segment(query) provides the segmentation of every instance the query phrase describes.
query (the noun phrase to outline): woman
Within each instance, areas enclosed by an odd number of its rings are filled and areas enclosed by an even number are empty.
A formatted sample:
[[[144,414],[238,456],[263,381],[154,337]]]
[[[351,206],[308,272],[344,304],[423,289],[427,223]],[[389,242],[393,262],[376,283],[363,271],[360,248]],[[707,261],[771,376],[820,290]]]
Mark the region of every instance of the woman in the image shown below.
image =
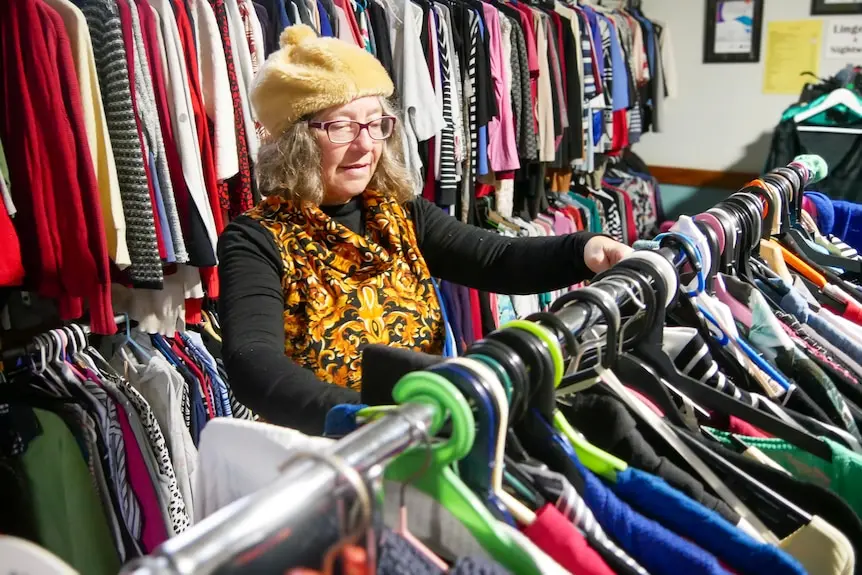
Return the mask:
[[[485,291],[514,294],[547,292],[582,281],[619,261],[631,249],[609,238],[584,232],[558,237],[510,239],[461,223],[415,193],[403,159],[400,122],[388,100],[394,86],[382,66],[368,52],[336,39],[318,38],[308,26],[296,25],[282,32],[280,49],[269,57],[259,74],[251,96],[257,116],[271,136],[261,148],[257,166],[260,189],[267,199],[228,226],[219,241],[221,291],[220,306],[226,367],[238,399],[271,422],[318,434],[322,430],[325,414],[334,404],[358,402],[361,377],[359,345],[379,343],[431,353],[441,353],[444,330],[432,276]]]

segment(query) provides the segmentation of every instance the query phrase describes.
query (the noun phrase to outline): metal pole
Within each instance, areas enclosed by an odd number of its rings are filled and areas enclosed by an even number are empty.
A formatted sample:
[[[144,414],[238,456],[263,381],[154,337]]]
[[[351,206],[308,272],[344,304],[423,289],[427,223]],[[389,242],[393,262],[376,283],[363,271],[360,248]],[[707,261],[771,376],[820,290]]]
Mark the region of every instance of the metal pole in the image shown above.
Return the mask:
[[[165,542],[150,555],[128,564],[120,573],[138,575],[183,574],[208,575],[241,557],[250,558],[277,551],[278,544],[289,533],[296,533],[310,514],[318,513],[333,502],[339,485],[337,472],[329,466],[307,460],[299,460],[286,467],[279,479],[265,488],[220,510],[185,532]],[[407,403],[377,422],[366,425],[335,443],[330,453],[364,474],[377,465],[384,465],[400,453],[420,443],[433,418],[435,408],[430,405]],[[254,570],[252,565],[245,565],[249,569]],[[244,567],[235,564],[237,570]]]
[[[601,311],[595,305],[585,302],[576,302],[556,312],[556,316],[566,325],[573,334],[578,335],[602,319]],[[593,285],[593,287],[600,288],[610,294],[620,307],[627,303],[630,297],[627,291],[617,284],[611,283],[604,283],[601,280]],[[673,263],[677,261],[680,255],[679,251],[674,248],[661,248],[658,253]],[[560,343],[564,345],[566,340],[561,339]]]

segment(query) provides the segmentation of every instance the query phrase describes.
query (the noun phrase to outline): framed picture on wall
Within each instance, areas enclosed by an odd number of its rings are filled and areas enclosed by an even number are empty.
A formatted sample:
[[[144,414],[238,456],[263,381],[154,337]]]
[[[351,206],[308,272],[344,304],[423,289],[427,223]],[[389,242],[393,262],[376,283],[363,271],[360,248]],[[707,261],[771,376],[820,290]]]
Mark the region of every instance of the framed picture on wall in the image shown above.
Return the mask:
[[[854,14],[858,14],[862,13],[862,0],[812,0],[811,15],[831,15]]]
[[[764,0],[707,0],[705,40],[703,62],[708,63],[750,63],[759,61],[762,30],[763,6]]]

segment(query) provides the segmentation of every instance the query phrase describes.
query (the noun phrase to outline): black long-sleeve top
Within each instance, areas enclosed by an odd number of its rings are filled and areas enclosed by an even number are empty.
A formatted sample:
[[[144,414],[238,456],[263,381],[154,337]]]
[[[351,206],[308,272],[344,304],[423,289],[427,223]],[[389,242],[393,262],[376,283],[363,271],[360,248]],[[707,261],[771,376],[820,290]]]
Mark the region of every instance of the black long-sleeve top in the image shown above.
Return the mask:
[[[283,318],[282,260],[272,234],[252,218],[241,216],[230,223],[220,237],[218,249],[221,292],[219,306],[224,342],[223,351],[226,368],[236,397],[269,422],[291,427],[307,433],[320,434],[327,410],[338,404],[359,402],[359,392],[321,381],[309,370],[300,366],[284,354],[285,337]],[[481,290],[509,294],[530,294],[551,291],[583,281],[593,275],[584,262],[584,246],[595,234],[583,232],[557,237],[510,238],[459,222],[420,196],[409,203],[408,208],[414,223],[419,248],[433,277]],[[324,209],[330,216],[356,233],[364,233],[362,205],[357,199],[345,205]]]

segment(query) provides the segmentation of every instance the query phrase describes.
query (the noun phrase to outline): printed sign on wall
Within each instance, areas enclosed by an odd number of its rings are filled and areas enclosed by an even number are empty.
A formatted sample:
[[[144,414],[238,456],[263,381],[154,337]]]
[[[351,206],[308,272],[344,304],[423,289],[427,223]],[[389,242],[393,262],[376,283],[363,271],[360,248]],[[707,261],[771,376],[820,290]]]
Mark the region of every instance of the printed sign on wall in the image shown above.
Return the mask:
[[[839,59],[856,64],[862,62],[862,17],[827,19],[825,46],[825,58]]]

